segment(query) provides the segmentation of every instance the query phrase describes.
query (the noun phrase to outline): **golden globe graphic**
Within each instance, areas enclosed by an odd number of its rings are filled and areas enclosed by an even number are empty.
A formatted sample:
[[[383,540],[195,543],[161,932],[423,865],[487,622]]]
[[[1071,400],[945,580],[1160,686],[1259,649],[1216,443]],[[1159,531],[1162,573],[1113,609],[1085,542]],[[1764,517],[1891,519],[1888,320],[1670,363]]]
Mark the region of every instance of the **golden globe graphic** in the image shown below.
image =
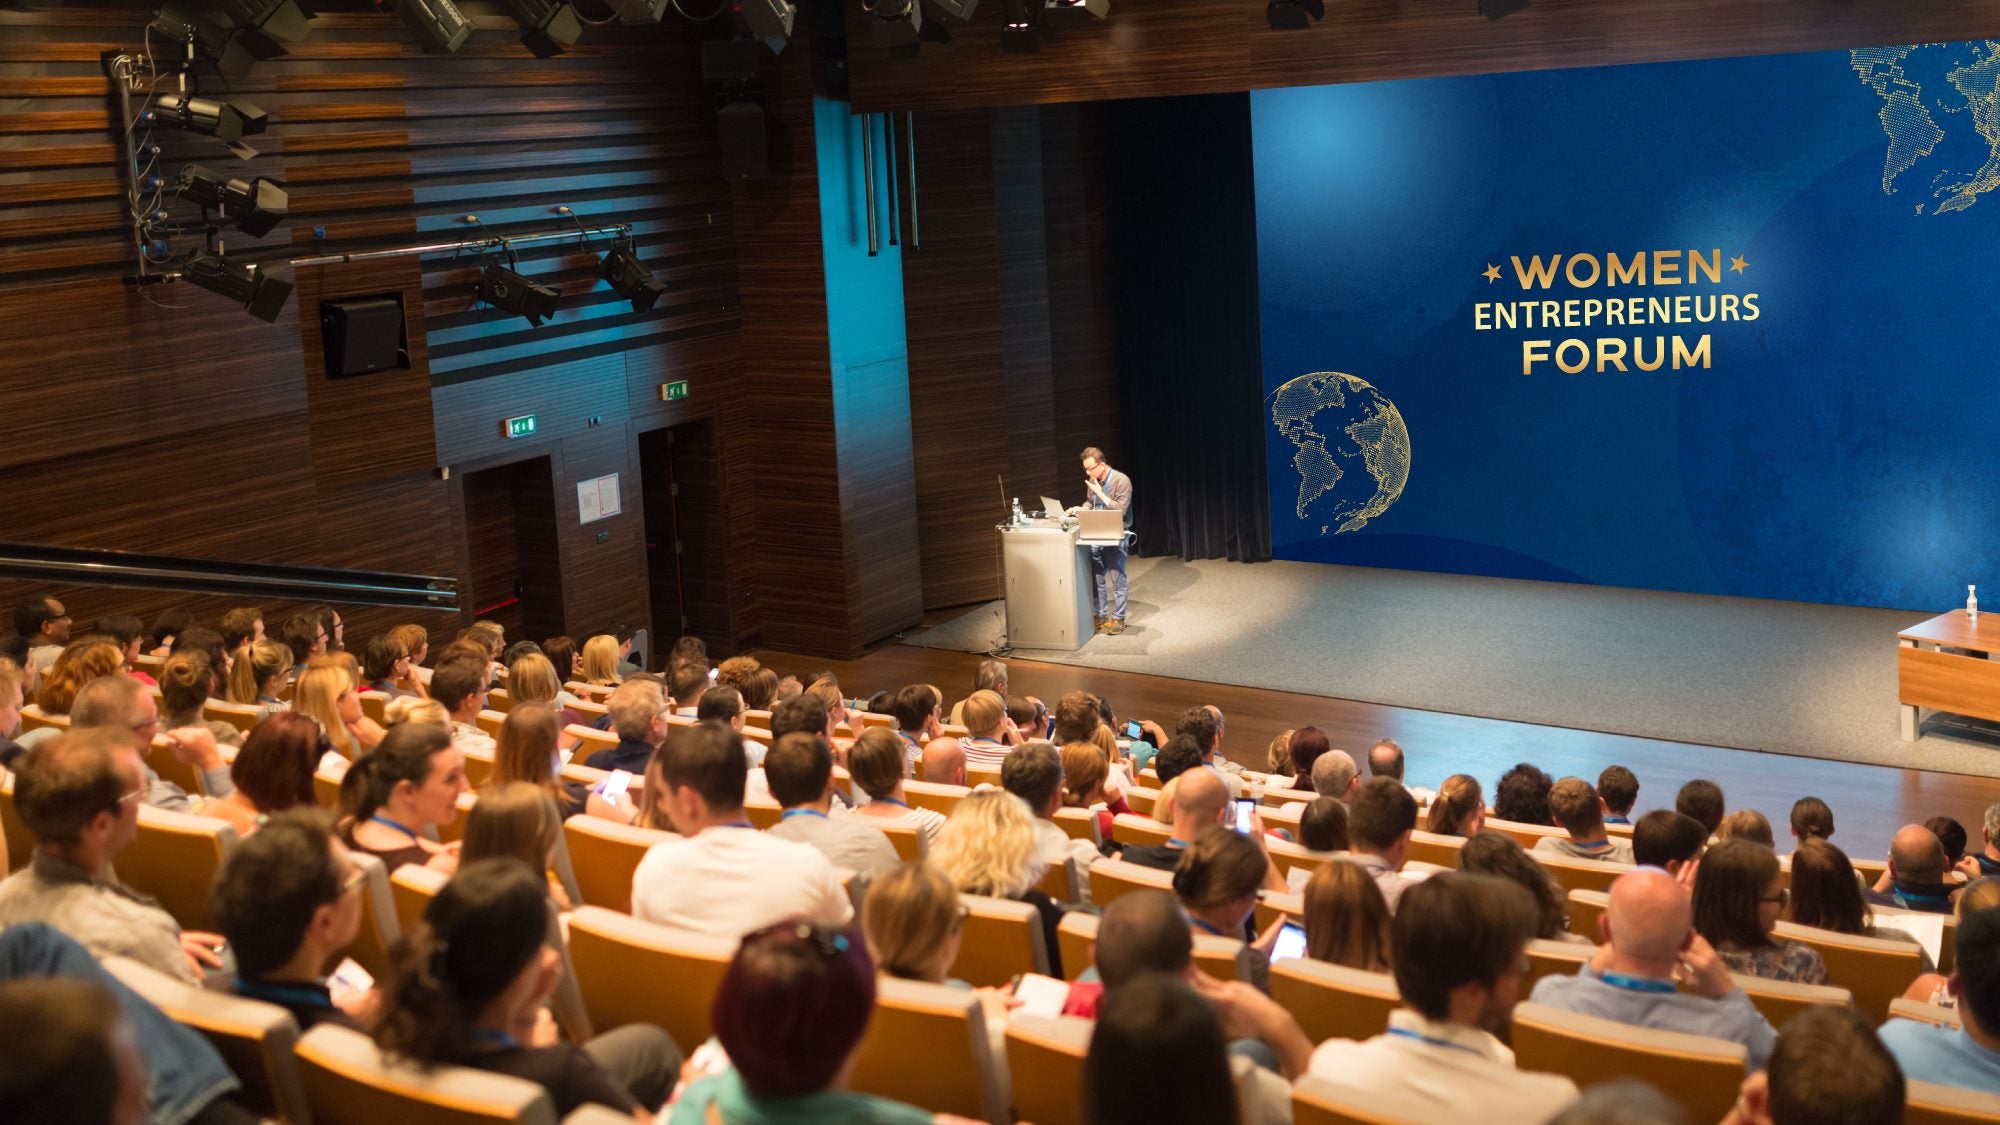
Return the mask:
[[[1410,435],[1398,408],[1373,385],[1351,374],[1322,371],[1298,376],[1281,385],[1271,397],[1271,422],[1296,449],[1292,462],[1298,477],[1296,515],[1302,521],[1318,524],[1320,536],[1356,531],[1387,510],[1402,494],[1412,468]]]

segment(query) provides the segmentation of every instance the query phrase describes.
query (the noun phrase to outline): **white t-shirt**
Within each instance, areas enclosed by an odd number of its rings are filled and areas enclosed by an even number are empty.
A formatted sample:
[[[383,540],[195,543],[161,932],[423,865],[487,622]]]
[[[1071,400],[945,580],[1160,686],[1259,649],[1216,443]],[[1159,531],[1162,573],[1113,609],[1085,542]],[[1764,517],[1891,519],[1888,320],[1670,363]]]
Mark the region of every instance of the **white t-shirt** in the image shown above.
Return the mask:
[[[644,920],[692,931],[737,937],[798,916],[820,925],[844,925],[853,919],[852,904],[833,866],[823,853],[810,845],[780,839],[744,826],[710,826],[691,838],[675,838],[652,846],[634,873],[632,897],[633,915]]]
[[[1369,1095],[1395,1095],[1399,1101],[1421,1103],[1433,1108],[1422,1116],[1434,1120],[1473,1119],[1493,1125],[1539,1125],[1577,1101],[1579,1093],[1572,1080],[1558,1075],[1516,1070],[1513,1052],[1490,1034],[1473,1028],[1433,1022],[1410,1009],[1398,1009],[1390,1014],[1388,1033],[1363,1041],[1331,1039],[1319,1045],[1311,1057],[1307,1073],[1334,1083],[1365,1100]]]

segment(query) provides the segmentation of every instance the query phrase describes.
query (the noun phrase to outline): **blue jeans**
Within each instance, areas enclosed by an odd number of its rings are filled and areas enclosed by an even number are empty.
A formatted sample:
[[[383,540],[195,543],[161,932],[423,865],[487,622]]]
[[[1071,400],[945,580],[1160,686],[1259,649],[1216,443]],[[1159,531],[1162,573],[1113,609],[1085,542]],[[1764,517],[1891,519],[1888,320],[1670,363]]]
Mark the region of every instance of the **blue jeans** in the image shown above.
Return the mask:
[[[1093,611],[1095,617],[1123,622],[1127,613],[1128,586],[1126,568],[1127,550],[1122,544],[1115,547],[1090,547]],[[1107,613],[1107,585],[1110,605]]]
[[[63,977],[97,982],[111,993],[134,1028],[147,1064],[151,1121],[159,1125],[180,1125],[221,1096],[239,1088],[240,1084],[205,1037],[179,1024],[102,969],[83,946],[45,923],[16,923],[0,931],[0,983],[23,978]]]

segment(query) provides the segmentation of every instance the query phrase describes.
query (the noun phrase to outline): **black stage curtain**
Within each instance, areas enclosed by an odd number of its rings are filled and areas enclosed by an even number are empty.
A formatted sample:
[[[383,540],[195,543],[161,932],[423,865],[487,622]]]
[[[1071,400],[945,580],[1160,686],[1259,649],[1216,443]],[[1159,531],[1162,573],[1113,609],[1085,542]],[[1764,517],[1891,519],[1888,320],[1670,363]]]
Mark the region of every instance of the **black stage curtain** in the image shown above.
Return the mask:
[[[1124,464],[1135,485],[1137,554],[1257,561],[1270,560],[1249,97],[1246,93],[1111,103],[1107,108],[1113,172],[1111,220]]]

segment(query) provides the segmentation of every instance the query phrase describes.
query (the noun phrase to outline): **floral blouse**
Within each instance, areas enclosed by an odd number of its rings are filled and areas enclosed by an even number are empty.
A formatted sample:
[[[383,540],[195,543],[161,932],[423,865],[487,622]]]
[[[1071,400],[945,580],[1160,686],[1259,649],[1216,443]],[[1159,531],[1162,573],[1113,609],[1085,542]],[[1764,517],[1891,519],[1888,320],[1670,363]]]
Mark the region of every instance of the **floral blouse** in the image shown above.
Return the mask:
[[[1718,953],[1733,973],[1780,981],[1817,985],[1828,984],[1828,973],[1821,955],[1808,945],[1779,939],[1775,945],[1752,951],[1723,950]]]

